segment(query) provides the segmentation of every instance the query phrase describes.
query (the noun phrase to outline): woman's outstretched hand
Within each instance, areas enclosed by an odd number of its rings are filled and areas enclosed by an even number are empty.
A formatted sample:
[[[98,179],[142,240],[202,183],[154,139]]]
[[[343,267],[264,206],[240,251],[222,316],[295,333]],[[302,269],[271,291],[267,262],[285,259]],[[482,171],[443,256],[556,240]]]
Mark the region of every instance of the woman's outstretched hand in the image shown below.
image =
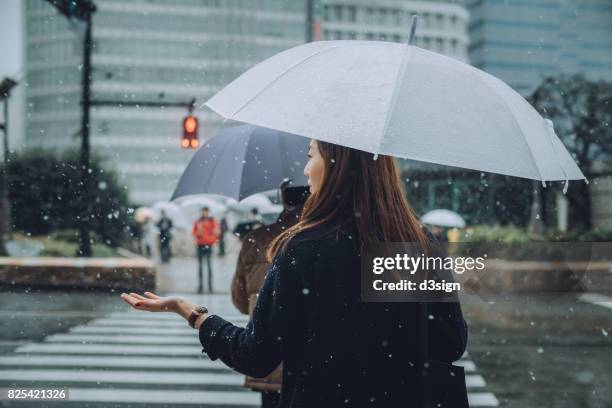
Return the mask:
[[[140,310],[154,312],[173,312],[178,314],[186,320],[188,320],[192,310],[196,307],[196,305],[181,297],[161,297],[151,292],[144,292],[145,297],[135,293],[122,293],[121,298],[135,309]],[[196,329],[199,329],[201,325],[208,316],[208,314],[206,313],[197,318],[194,325]]]
[[[135,293],[122,293],[121,298],[135,309],[140,310],[154,312],[177,312],[178,306],[181,299],[180,297],[161,297],[151,292],[144,292],[145,297]]]

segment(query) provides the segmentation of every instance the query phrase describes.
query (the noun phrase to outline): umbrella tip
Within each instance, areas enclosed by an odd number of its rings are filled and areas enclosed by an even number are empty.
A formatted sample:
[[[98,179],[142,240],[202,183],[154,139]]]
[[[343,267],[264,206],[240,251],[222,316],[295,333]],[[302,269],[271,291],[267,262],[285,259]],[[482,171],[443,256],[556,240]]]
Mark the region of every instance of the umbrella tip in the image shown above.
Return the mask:
[[[408,45],[412,45],[414,40],[417,22],[418,18],[418,14],[413,14],[411,20],[411,26],[409,38],[408,43]]]

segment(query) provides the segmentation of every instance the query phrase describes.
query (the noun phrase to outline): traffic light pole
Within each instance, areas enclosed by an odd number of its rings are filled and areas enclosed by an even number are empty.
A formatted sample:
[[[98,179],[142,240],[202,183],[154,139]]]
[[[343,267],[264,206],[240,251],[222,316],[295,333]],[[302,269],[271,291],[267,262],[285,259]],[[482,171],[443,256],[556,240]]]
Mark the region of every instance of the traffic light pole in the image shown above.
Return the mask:
[[[8,97],[3,101],[4,109],[4,122],[2,125],[4,142],[3,147],[3,158],[4,162],[2,168],[2,179],[0,187],[1,191],[0,196],[1,216],[0,225],[0,256],[9,256],[5,245],[9,238],[11,213],[10,202],[8,195],[8,182],[9,172],[8,167],[9,163],[8,130]]]
[[[92,216],[92,202],[91,175],[90,144],[90,109],[91,87],[91,66],[92,30],[92,13],[87,13],[84,19],[85,23],[85,35],[84,39],[82,81],[82,111],[80,173],[81,181],[80,185],[81,189],[81,213],[78,221],[79,225],[80,239],[80,247],[77,256],[90,257],[92,254],[90,236]]]
[[[7,256],[8,252],[5,245],[9,237],[11,229],[11,209],[9,195],[9,172],[8,168],[10,160],[9,154],[10,154],[8,135],[9,129],[9,111],[8,106],[11,89],[18,83],[10,78],[5,78],[0,85],[0,99],[3,103],[4,121],[0,126],[3,131],[3,164],[1,173],[0,192],[0,204],[1,208],[0,217],[0,256]]]

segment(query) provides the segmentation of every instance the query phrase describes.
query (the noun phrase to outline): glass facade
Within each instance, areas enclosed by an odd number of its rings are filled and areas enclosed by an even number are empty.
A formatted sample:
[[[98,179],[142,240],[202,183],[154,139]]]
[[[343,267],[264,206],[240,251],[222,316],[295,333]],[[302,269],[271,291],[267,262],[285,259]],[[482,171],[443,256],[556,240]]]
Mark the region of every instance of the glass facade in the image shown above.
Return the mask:
[[[468,5],[471,16],[469,26],[470,37],[472,42],[469,51],[471,60],[474,65],[502,79],[526,97],[541,81],[544,76],[566,73],[568,74],[581,72],[591,79],[612,80],[612,3],[607,0],[469,0]]]
[[[414,1],[394,0],[377,3],[360,0],[322,0],[323,23],[323,35],[325,39],[336,40],[354,39],[359,40],[374,40],[398,42],[407,42],[410,30],[412,15],[417,14],[419,18],[414,40],[414,44],[420,47],[452,57],[464,62],[469,62],[468,52],[469,40],[467,29],[469,15],[465,7],[454,1]]]

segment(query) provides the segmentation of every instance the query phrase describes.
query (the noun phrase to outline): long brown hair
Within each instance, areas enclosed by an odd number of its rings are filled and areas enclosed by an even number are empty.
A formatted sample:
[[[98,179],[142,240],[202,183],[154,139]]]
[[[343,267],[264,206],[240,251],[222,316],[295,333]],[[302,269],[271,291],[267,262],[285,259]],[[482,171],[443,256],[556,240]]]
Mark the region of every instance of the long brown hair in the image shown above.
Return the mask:
[[[373,247],[378,242],[415,242],[417,247],[424,253],[429,253],[429,240],[418,218],[408,202],[404,185],[393,157],[380,155],[375,161],[370,153],[321,141],[316,141],[319,153],[326,164],[321,187],[306,200],[299,222],[278,235],[271,243],[266,253],[268,262],[299,232],[307,230],[323,225],[339,228],[350,223],[356,227],[359,241],[362,247]]]

